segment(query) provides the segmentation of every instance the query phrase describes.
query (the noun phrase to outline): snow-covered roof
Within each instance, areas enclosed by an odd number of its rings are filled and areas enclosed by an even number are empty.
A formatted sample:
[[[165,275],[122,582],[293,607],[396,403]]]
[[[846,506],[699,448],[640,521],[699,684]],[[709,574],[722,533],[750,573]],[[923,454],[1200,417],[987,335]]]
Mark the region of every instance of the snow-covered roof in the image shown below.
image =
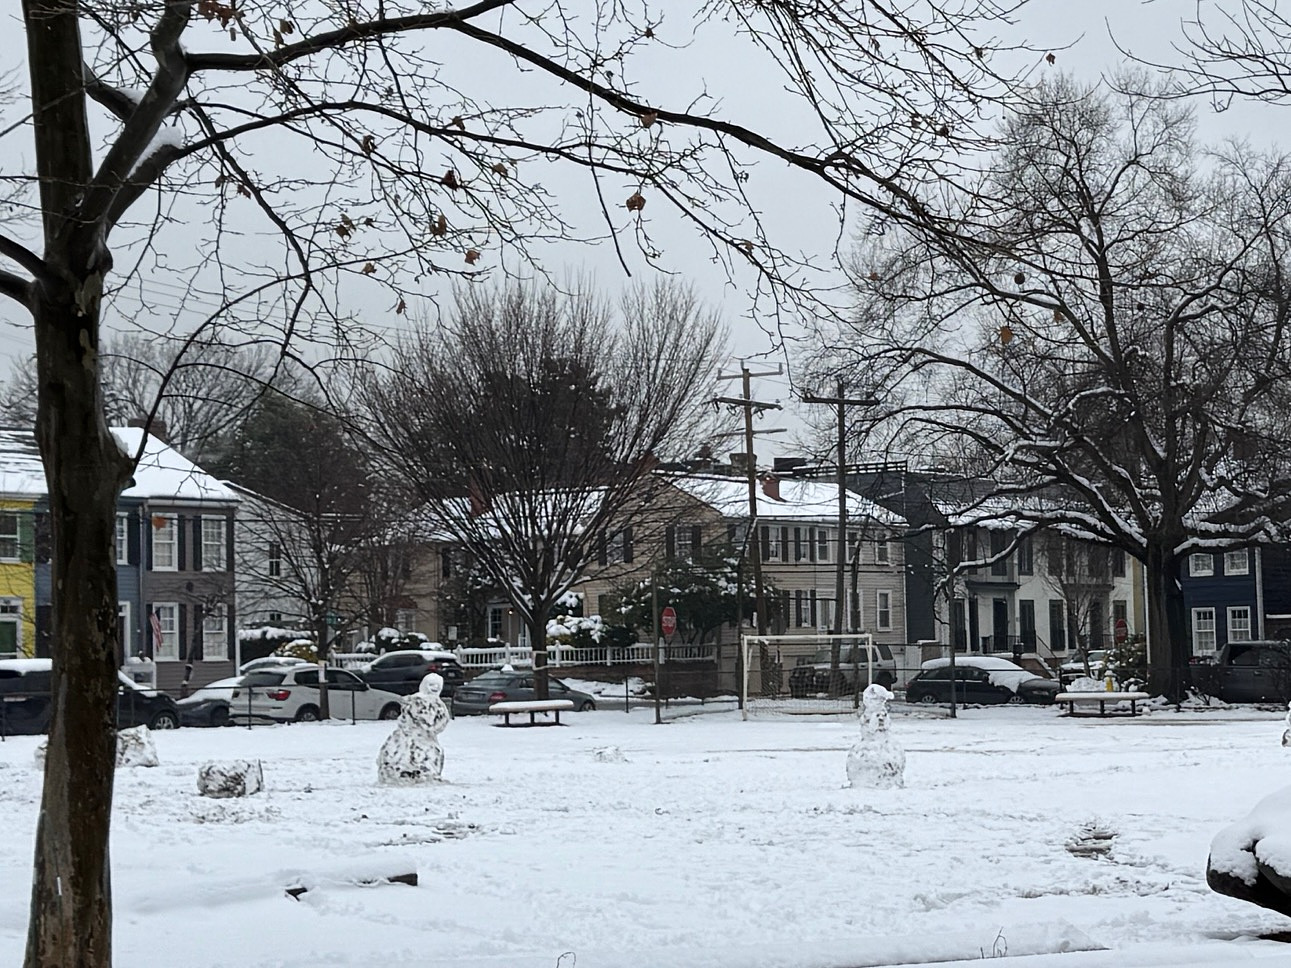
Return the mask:
[[[29,430],[0,429],[0,496],[30,498],[34,500],[46,494],[45,474],[34,433]]]
[[[120,447],[129,457],[137,454],[143,441],[143,451],[133,473],[133,484],[122,493],[126,497],[187,501],[211,501],[235,503],[240,499],[231,489],[154,436],[146,434],[142,428],[122,427],[111,429]]]
[[[770,496],[765,485],[759,487],[757,499],[759,519],[783,520],[837,521],[838,512],[838,488],[837,483],[813,480],[779,479],[773,487],[778,489],[779,499]],[[698,477],[678,477],[672,480],[678,488],[712,507],[725,517],[748,517],[748,481],[732,478]],[[904,520],[900,515],[848,490],[846,494],[846,511],[849,519],[871,519],[895,526],[904,525]]]

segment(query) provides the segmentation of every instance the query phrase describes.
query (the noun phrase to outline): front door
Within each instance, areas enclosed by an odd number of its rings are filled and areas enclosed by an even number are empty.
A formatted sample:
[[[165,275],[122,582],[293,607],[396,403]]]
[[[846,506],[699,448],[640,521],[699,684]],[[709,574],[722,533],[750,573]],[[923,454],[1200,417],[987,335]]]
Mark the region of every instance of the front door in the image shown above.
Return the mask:
[[[1008,651],[1008,640],[1009,620],[1007,599],[995,598],[992,604],[993,639],[992,650],[996,652]]]

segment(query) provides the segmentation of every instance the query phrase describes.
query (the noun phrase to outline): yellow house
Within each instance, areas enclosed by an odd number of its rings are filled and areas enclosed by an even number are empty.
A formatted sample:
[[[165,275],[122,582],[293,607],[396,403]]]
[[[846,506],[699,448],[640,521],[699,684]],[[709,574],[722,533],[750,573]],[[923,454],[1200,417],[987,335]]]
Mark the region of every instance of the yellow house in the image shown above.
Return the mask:
[[[37,503],[43,504],[46,492],[43,468],[33,433],[23,430],[0,430],[0,657],[30,657],[36,654],[37,601],[36,590],[36,539]]]

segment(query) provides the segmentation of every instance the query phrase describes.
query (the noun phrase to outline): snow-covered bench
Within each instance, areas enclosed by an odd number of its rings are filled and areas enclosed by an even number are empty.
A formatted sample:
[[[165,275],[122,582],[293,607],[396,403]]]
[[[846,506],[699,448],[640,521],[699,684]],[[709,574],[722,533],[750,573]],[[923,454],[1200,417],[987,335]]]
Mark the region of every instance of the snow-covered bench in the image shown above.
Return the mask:
[[[518,725],[522,726],[553,725],[560,725],[560,712],[574,709],[573,700],[563,699],[548,700],[512,701],[503,701],[490,704],[489,709],[490,714],[503,714],[505,726]],[[514,724],[510,722],[511,714],[529,713],[529,722]],[[549,712],[554,715],[554,722],[545,721],[540,723],[536,719],[536,714]]]
[[[1127,700],[1130,704],[1130,716],[1136,715],[1138,702],[1150,699],[1150,693],[1140,692],[1100,691],[1064,692],[1055,695],[1055,702],[1067,704],[1069,714],[1075,715],[1075,704],[1087,704],[1098,703],[1100,716],[1106,715],[1106,706],[1110,703],[1114,705]]]

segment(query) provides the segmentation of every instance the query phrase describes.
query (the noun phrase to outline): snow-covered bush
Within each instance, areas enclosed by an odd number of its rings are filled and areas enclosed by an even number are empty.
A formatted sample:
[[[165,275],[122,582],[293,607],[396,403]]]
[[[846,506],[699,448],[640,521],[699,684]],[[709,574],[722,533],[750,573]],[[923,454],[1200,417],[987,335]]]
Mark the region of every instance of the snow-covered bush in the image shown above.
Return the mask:
[[[379,655],[395,650],[424,648],[432,643],[429,637],[422,633],[410,631],[406,632],[390,627],[386,627],[377,631],[372,637],[357,644],[354,648],[355,652]]]
[[[549,620],[547,626],[547,644],[566,646],[577,648],[591,648],[601,644],[606,628],[599,614],[585,617],[567,614]]]

